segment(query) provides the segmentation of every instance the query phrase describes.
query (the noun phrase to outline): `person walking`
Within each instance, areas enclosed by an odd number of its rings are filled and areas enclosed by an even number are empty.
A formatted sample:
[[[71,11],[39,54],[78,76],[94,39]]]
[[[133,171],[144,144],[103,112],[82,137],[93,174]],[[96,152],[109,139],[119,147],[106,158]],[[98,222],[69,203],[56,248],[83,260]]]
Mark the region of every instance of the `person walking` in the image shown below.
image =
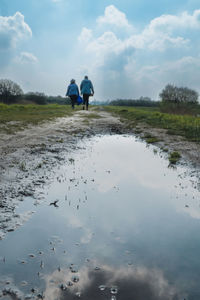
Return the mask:
[[[74,106],[77,101],[77,99],[79,95],[79,89],[74,79],[71,79],[70,83],[67,89],[66,96],[69,96],[71,100],[72,109],[74,109]]]
[[[86,106],[86,110],[88,110],[89,102],[89,97],[94,95],[94,90],[93,85],[91,81],[91,80],[88,79],[88,76],[85,76],[81,83],[80,87],[81,93],[83,96],[83,110],[84,110]]]

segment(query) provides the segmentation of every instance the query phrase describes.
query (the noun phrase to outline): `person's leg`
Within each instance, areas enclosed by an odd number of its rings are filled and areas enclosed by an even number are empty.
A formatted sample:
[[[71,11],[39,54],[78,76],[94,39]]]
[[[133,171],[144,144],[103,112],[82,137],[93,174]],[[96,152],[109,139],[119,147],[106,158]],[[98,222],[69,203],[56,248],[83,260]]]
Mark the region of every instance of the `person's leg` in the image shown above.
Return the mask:
[[[89,102],[89,96],[91,95],[87,94],[86,97],[86,110],[88,110]]]
[[[73,95],[70,96],[72,109],[74,109],[74,104]]]
[[[72,105],[72,109],[74,109],[74,106],[77,100],[78,95],[77,97],[77,95],[72,95],[70,96]]]
[[[83,111],[85,108],[87,96],[86,94],[83,94]]]

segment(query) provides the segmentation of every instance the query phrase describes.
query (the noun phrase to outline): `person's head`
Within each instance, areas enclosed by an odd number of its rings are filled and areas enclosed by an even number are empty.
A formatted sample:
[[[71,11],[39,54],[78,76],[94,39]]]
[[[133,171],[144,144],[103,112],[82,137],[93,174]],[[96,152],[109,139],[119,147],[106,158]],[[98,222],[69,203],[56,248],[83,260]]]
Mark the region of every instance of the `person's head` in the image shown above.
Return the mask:
[[[70,83],[73,84],[75,83],[75,79],[71,79]]]
[[[84,79],[88,79],[88,78],[87,74],[84,78]]]

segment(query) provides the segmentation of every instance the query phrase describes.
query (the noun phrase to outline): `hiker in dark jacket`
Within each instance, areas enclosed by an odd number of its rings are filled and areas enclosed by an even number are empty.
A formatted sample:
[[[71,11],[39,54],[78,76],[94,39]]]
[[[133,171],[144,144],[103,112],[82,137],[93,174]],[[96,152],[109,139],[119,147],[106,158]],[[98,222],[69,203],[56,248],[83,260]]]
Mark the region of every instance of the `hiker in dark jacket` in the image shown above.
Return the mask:
[[[94,90],[92,82],[88,79],[88,76],[85,76],[83,81],[81,83],[80,87],[81,93],[83,96],[83,109],[85,109],[85,105],[87,110],[88,110],[89,101],[89,97],[94,95]]]
[[[69,85],[67,89],[66,96],[69,96],[71,100],[72,109],[74,109],[74,106],[77,101],[77,99],[79,95],[79,89],[74,79],[71,79],[70,85]]]

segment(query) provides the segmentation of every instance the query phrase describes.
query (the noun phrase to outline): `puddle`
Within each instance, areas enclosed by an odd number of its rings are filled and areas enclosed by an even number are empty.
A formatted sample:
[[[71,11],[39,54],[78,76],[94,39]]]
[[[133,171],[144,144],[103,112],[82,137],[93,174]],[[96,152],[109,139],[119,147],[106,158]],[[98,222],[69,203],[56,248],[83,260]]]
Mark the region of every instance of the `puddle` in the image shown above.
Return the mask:
[[[58,169],[53,183],[44,192],[44,202],[35,206],[36,200],[30,197],[22,203],[16,213],[35,212],[25,224],[17,230],[8,234],[4,240],[0,241],[0,299],[46,299],[50,300],[63,299],[139,299],[200,299],[200,293],[199,281],[200,275],[200,262],[199,258],[200,242],[199,234],[200,228],[200,202],[199,193],[196,187],[195,178],[188,177],[187,170],[183,165],[175,169],[168,168],[168,160],[163,158],[155,151],[153,146],[147,147],[145,143],[138,141],[133,137],[113,135],[94,138],[80,142],[78,149],[66,158],[68,163]]]

